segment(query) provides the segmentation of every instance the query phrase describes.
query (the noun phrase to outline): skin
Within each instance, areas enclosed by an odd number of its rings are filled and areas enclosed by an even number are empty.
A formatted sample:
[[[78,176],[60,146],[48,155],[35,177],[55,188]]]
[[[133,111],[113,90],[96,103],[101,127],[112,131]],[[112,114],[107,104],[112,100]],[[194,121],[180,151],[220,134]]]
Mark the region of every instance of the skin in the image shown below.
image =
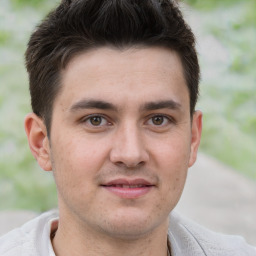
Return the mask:
[[[155,47],[149,48],[131,48],[122,50],[107,48],[92,50],[74,57],[62,73],[62,89],[54,102],[50,141],[48,137],[44,122],[33,113],[26,117],[25,126],[31,150],[41,167],[47,171],[53,170],[58,192],[60,216],[59,227],[52,244],[57,256],[75,255],[166,255],[166,247],[168,223],[168,216],[179,200],[185,183],[188,168],[195,162],[201,135],[202,115],[201,111],[196,111],[191,121],[189,105],[189,94],[183,74],[181,62],[177,54],[169,49]],[[101,185],[118,178],[132,179],[143,178],[153,185],[146,194],[133,198],[123,198],[107,190]]]

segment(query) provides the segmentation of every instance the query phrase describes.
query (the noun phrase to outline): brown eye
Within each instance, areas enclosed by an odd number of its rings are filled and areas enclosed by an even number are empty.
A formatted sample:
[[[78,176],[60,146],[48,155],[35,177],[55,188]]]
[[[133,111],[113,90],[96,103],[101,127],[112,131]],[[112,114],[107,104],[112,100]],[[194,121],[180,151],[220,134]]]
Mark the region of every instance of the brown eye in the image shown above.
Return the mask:
[[[162,116],[156,116],[152,117],[152,123],[155,125],[162,125],[164,121],[164,117]]]
[[[90,122],[93,126],[97,126],[101,125],[102,121],[102,117],[100,116],[94,116],[89,119]]]
[[[90,131],[95,131],[93,132],[99,131],[97,132],[105,131],[105,130],[113,125],[113,123],[106,118],[108,117],[105,117],[99,114],[90,114],[92,115],[88,115],[81,119],[81,121],[80,121],[84,128],[89,130]]]

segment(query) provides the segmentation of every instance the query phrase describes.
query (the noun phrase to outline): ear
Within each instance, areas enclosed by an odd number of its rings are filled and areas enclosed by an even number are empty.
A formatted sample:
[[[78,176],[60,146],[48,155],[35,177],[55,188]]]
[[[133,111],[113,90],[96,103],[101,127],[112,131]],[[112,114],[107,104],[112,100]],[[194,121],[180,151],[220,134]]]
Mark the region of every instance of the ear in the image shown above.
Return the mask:
[[[25,118],[25,129],[27,136],[30,149],[33,155],[36,159],[41,168],[45,170],[45,171],[49,171],[52,170],[52,166],[50,156],[50,145],[49,140],[47,136],[47,132],[46,127],[42,119],[35,114],[33,113],[29,113]]]
[[[192,125],[191,132],[191,147],[189,163],[189,167],[191,167],[195,162],[196,161],[198,148],[200,144],[201,135],[202,131],[202,116],[203,116],[201,111],[196,111],[193,115]]]

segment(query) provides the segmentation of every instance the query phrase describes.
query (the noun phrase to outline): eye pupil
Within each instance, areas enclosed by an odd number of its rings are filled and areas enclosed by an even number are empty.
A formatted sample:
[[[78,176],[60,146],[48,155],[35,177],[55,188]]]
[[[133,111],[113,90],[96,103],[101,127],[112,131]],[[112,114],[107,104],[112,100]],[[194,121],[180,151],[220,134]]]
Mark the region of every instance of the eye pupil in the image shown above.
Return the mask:
[[[163,122],[163,117],[161,116],[156,116],[152,118],[153,123],[156,125],[161,125]]]
[[[95,126],[97,126],[101,124],[102,120],[103,119],[99,116],[93,116],[95,117],[91,117],[90,120],[91,124]]]

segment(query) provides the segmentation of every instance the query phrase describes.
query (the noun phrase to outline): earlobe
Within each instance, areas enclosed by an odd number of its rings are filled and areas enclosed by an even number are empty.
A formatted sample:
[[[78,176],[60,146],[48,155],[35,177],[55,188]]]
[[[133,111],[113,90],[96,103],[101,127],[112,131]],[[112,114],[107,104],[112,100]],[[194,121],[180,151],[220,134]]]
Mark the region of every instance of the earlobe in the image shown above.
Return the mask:
[[[195,113],[193,115],[192,125],[191,132],[191,147],[189,163],[189,167],[190,167],[195,163],[197,156],[197,152],[200,144],[202,129],[202,116],[203,116],[201,111],[195,111]]]
[[[45,171],[49,171],[52,170],[51,160],[50,157],[50,147],[49,140],[47,136],[47,131],[44,123],[42,119],[35,114],[33,113],[29,113],[25,118],[25,129],[27,136],[30,149],[33,155],[36,159],[41,168],[45,170]]]

